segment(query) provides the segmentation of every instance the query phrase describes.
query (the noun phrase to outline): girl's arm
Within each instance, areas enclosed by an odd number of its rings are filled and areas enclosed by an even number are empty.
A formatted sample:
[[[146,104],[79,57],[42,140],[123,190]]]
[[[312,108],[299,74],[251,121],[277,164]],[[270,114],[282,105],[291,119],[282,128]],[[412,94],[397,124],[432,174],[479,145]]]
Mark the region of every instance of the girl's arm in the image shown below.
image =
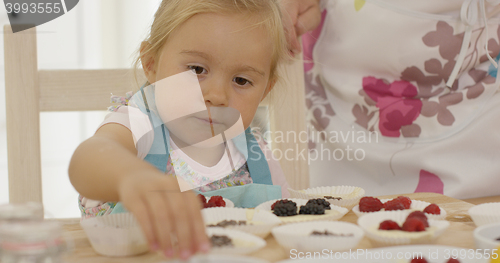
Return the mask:
[[[121,125],[112,123],[102,126],[95,135],[82,143],[76,150],[71,160],[69,168],[69,175],[71,183],[81,195],[91,199],[105,201],[120,201],[138,220],[153,250],[162,249],[167,257],[171,257],[176,254],[185,259],[198,251],[207,251],[209,246],[200,212],[200,202],[193,192],[180,192],[176,177],[166,176],[148,163],[136,157],[137,153],[130,130]],[[176,234],[180,249],[175,253],[171,240],[171,234]]]
[[[132,139],[130,130],[119,124],[108,124],[101,127],[95,134],[95,135],[79,145],[72,157],[69,168],[69,174],[71,182],[77,191],[83,196],[90,199],[105,201],[120,201],[118,190],[118,185],[121,180],[129,175],[139,171],[144,172],[154,172],[156,168],[136,157],[137,153]]]

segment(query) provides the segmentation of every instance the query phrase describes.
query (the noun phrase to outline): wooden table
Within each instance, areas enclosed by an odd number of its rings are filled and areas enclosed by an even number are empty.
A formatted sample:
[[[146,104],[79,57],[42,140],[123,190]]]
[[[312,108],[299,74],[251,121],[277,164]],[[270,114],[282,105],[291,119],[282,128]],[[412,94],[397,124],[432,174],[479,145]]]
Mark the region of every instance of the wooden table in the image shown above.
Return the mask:
[[[446,245],[468,248],[475,248],[474,244],[473,233],[475,226],[471,219],[466,211],[474,205],[464,201],[441,195],[432,193],[414,193],[412,194],[404,194],[412,199],[420,200],[437,204],[447,211],[448,217],[445,219],[451,222],[450,226],[440,237],[436,239],[435,244]],[[65,234],[73,238],[75,245],[75,250],[68,256],[66,260],[71,263],[76,262],[115,263],[139,262],[143,263],[156,262],[164,262],[165,260],[162,256],[156,253],[150,253],[134,257],[116,258],[112,258],[100,256],[94,252],[84,232],[79,225],[79,219],[70,219],[68,220],[58,220],[63,223]],[[271,235],[266,238],[267,246],[249,256],[266,260],[271,262],[275,262],[289,258],[289,253],[280,247]],[[339,221],[357,223],[357,216],[351,211]],[[365,236],[356,249],[362,249],[373,248],[370,242]],[[492,197],[479,199],[480,202],[487,202],[500,201],[500,197]],[[394,198],[394,195],[380,197],[383,198]]]

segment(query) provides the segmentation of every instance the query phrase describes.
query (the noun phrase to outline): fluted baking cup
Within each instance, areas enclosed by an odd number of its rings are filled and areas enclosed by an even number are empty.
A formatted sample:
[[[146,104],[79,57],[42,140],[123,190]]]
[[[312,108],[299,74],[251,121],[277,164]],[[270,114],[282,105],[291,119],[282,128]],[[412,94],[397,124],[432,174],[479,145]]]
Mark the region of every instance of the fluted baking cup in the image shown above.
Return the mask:
[[[354,224],[345,222],[327,221],[316,221],[314,222],[306,222],[290,224],[274,228],[272,231],[273,235],[278,243],[284,248],[288,250],[295,249],[298,251],[309,252],[320,252],[326,249],[333,251],[342,251],[355,248],[363,237],[364,233],[362,229]],[[314,231],[322,232],[327,231],[331,233],[337,234],[337,236],[315,235],[310,235]]]
[[[141,254],[147,252],[149,249],[147,241],[143,234],[141,229],[134,216],[130,213],[118,213],[81,220],[81,225],[87,235],[94,250],[99,254],[106,256],[129,256]]]
[[[417,232],[409,232],[397,230],[378,230],[380,223],[386,220],[391,220],[397,222],[401,227],[411,211],[400,210],[398,211],[390,211],[369,213],[358,218],[358,225],[365,231],[365,235],[373,242],[377,245],[397,245],[420,244],[431,243],[433,239],[434,239],[443,233],[450,225],[449,221],[439,220],[428,219],[429,226],[425,231]]]
[[[343,217],[349,210],[347,208],[331,205],[330,204],[331,210],[325,210],[325,214],[321,215],[309,215],[299,214],[294,216],[278,217],[283,223],[293,223],[310,221],[327,220],[337,220]],[[278,199],[265,202],[254,208],[258,210],[273,211],[271,209],[272,204],[279,200],[284,200],[282,199]],[[300,208],[300,206],[306,205],[308,199],[289,198],[288,200],[294,201],[297,205],[298,212]]]
[[[216,247],[212,246],[211,253],[214,254],[237,255],[242,255],[251,253],[263,248],[267,243],[261,238],[251,234],[236,230],[217,227],[210,227],[206,229],[207,236],[210,238],[214,235],[223,235],[229,237],[234,245],[230,246]]]
[[[400,210],[403,211],[410,211],[408,212],[417,211],[423,211],[427,206],[431,204],[431,203],[423,201],[417,200],[412,200],[414,199],[410,200],[412,201],[410,208],[406,210]],[[439,220],[443,220],[447,217],[447,213],[443,208],[439,207],[440,209],[440,215],[425,213],[428,218],[428,219]],[[357,205],[351,210],[359,217],[367,214],[374,213],[372,212],[361,212],[359,209],[359,205]],[[393,199],[381,199],[381,202],[384,203],[391,200]],[[379,211],[376,212],[389,212],[391,211],[386,211],[383,209]]]
[[[225,220],[245,221],[246,225],[240,225],[228,226],[224,228],[238,230],[255,235],[259,237],[264,238],[270,233],[272,228],[282,223],[281,220],[274,214],[268,211],[251,209],[237,208],[226,208],[218,207],[220,208],[206,209],[202,210],[202,215],[206,225],[215,225]]]
[[[493,203],[486,203],[478,205],[475,206],[469,209],[468,212],[472,219],[476,225],[476,226],[480,226],[488,224],[500,222],[500,203],[496,202],[491,202]]]
[[[354,207],[365,194],[365,190],[359,187],[351,186],[321,186],[323,187],[318,187],[301,190],[288,189],[290,193],[292,198],[311,199],[320,198],[324,198],[332,204],[337,206],[344,207],[350,210]],[[325,198],[326,197],[341,197],[341,200]]]

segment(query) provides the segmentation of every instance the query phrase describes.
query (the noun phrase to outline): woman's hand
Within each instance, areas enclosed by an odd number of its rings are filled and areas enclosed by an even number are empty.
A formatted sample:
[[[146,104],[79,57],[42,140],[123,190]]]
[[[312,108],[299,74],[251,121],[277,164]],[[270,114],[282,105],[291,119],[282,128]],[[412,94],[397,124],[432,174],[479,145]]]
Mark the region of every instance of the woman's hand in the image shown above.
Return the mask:
[[[319,25],[321,21],[321,13],[319,3],[320,0],[281,0],[282,10],[284,17],[284,24],[288,42],[289,44],[289,48],[293,54],[301,53],[301,46],[298,37],[307,32],[316,29]]]
[[[132,174],[122,179],[119,183],[118,188],[120,200],[128,211],[134,214],[143,230],[152,250],[162,250],[167,258],[178,256],[183,259],[187,259],[198,251],[207,253],[210,247],[201,215],[201,204],[197,196],[192,191],[184,192],[180,192],[176,178],[164,175],[158,172],[148,171],[142,174]],[[174,249],[171,236],[175,236],[178,242],[178,249]]]

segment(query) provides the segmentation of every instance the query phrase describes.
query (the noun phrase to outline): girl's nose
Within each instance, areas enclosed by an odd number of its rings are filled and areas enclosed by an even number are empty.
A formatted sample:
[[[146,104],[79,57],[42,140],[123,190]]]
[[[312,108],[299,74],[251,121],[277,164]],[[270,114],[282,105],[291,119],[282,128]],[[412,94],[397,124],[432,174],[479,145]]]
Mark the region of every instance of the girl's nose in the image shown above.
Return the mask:
[[[229,103],[228,102],[229,98],[228,93],[230,87],[222,81],[211,81],[203,83],[202,90],[203,96],[207,107],[227,107]]]

